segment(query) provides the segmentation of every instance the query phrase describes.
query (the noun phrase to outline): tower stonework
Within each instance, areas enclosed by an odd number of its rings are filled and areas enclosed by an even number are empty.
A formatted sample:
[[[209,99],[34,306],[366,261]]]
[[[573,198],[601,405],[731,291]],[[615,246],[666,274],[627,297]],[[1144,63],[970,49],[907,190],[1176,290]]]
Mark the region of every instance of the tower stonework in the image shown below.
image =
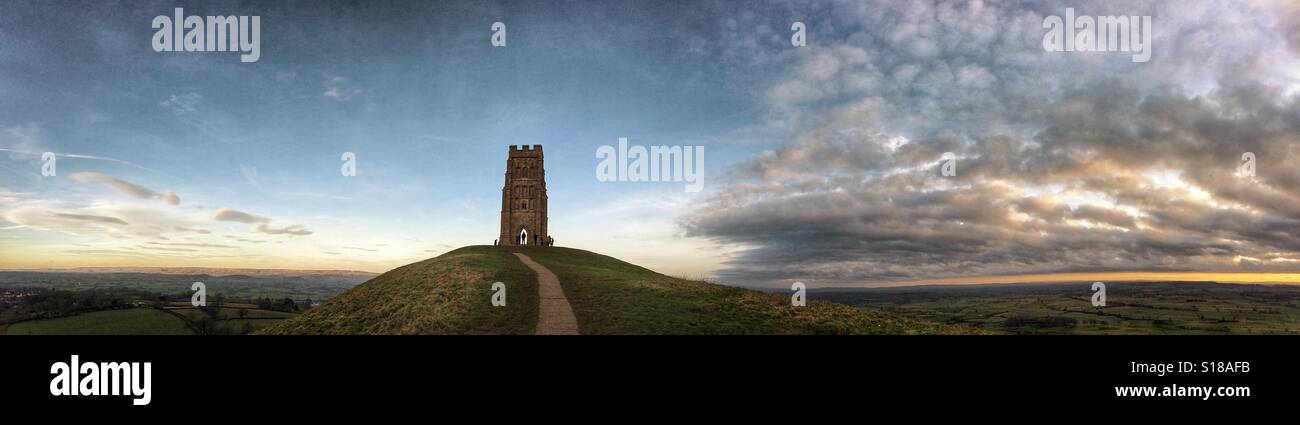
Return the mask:
[[[547,197],[542,145],[522,146],[511,145],[509,149],[502,198],[499,244],[509,246],[522,245],[547,246],[550,238],[547,227]],[[526,234],[526,240],[521,241],[521,234]]]

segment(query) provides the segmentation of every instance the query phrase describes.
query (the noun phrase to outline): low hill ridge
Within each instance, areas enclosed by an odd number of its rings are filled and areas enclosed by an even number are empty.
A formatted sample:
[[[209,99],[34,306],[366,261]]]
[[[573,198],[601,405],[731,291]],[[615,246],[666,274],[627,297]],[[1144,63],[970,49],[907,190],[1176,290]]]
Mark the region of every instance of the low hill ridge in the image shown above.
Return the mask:
[[[64,273],[107,274],[113,273],[136,274],[202,275],[215,276],[291,277],[333,276],[354,277],[375,277],[378,273],[350,270],[279,269],[224,268],[212,267],[144,267],[124,266],[122,267],[84,267],[62,268],[20,269],[0,269],[0,271],[11,272]]]
[[[814,300],[803,307],[792,307],[788,296],[670,277],[614,258],[582,250],[557,247],[523,247],[469,246],[386,272],[301,315],[261,331],[267,334],[533,334],[537,322],[538,308],[537,275],[511,253],[522,252],[557,275],[583,334],[947,334],[980,333],[970,328],[909,319],[889,313]],[[493,307],[490,303],[493,281],[506,284],[507,306]]]

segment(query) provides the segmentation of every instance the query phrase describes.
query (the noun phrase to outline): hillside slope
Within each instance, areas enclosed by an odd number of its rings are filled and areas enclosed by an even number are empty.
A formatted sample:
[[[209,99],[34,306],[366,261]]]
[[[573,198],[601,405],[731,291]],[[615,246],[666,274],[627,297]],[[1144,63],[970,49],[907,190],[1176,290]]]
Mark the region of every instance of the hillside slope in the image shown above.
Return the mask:
[[[973,333],[972,329],[910,319],[883,312],[810,299],[805,307],[791,307],[789,295],[770,294],[752,290],[670,277],[614,258],[577,249],[549,247],[521,249],[525,253],[557,275],[573,308],[582,334],[944,334]]]
[[[557,274],[583,334],[946,334],[979,333],[974,329],[915,320],[877,311],[812,300],[804,307],[791,307],[789,296],[669,277],[614,258],[577,249],[561,248],[470,246],[387,272],[296,318],[262,331],[273,334],[361,333],[365,334],[490,333],[532,333],[537,321],[537,276],[510,253],[522,252]],[[508,307],[490,307],[491,282],[507,283]]]
[[[508,251],[489,246],[477,246],[458,249],[434,258],[403,266],[380,275],[337,296],[297,317],[264,329],[261,334],[531,334],[537,319],[537,290],[536,275]],[[506,283],[507,302],[505,307],[491,307],[492,282]]]

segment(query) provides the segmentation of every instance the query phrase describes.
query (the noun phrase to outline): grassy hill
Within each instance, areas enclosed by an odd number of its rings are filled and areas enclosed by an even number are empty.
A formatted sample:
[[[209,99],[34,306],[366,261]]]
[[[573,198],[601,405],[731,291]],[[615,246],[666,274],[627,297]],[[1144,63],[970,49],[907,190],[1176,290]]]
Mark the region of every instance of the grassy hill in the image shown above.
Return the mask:
[[[380,275],[295,318],[278,323],[259,332],[265,334],[531,334],[536,323],[538,302],[536,275],[508,251],[490,246],[477,246],[458,249],[434,258],[403,266]],[[506,283],[507,306],[493,308],[490,303],[492,282]]]
[[[269,334],[354,334],[532,333],[537,320],[537,276],[510,253],[522,252],[557,274],[583,334],[955,334],[980,332],[970,328],[916,320],[874,310],[812,300],[804,307],[792,307],[786,296],[665,276],[635,265],[587,251],[565,248],[470,246],[387,272],[342,294],[296,318],[283,321],[262,331]],[[490,306],[491,283],[499,281],[507,285],[507,307]]]

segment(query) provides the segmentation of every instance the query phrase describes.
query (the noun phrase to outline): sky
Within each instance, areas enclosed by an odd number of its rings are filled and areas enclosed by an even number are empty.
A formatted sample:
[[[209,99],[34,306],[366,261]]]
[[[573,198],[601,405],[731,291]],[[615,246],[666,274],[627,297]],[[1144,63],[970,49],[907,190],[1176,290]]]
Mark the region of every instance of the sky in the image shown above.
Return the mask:
[[[611,255],[667,274],[748,286],[836,286],[997,280],[995,276],[1196,276],[1291,279],[1300,265],[1300,8],[1286,1],[1200,1],[560,2],[96,2],[6,1],[0,29],[0,268],[103,266],[172,266],[384,270],[496,238],[506,153],[510,145],[545,145],[550,230],[557,244]],[[233,52],[155,52],[151,20],[180,6],[187,14],[260,16],[260,60],[245,64]],[[704,189],[689,193],[682,182],[615,182],[598,180],[596,150],[623,137],[636,146],[704,146]],[[1129,53],[1045,51],[1045,17],[1065,15],[1068,6],[1081,16],[1151,16],[1150,61],[1134,62]],[[355,153],[357,176],[341,176],[342,153]],[[58,154],[55,176],[41,175],[44,151]],[[506,46],[492,46],[493,22],[506,24]],[[795,21],[806,25],[806,46],[790,42]],[[1257,160],[1254,177],[1238,170],[1247,151]],[[942,175],[943,153],[955,156],[955,176]]]

